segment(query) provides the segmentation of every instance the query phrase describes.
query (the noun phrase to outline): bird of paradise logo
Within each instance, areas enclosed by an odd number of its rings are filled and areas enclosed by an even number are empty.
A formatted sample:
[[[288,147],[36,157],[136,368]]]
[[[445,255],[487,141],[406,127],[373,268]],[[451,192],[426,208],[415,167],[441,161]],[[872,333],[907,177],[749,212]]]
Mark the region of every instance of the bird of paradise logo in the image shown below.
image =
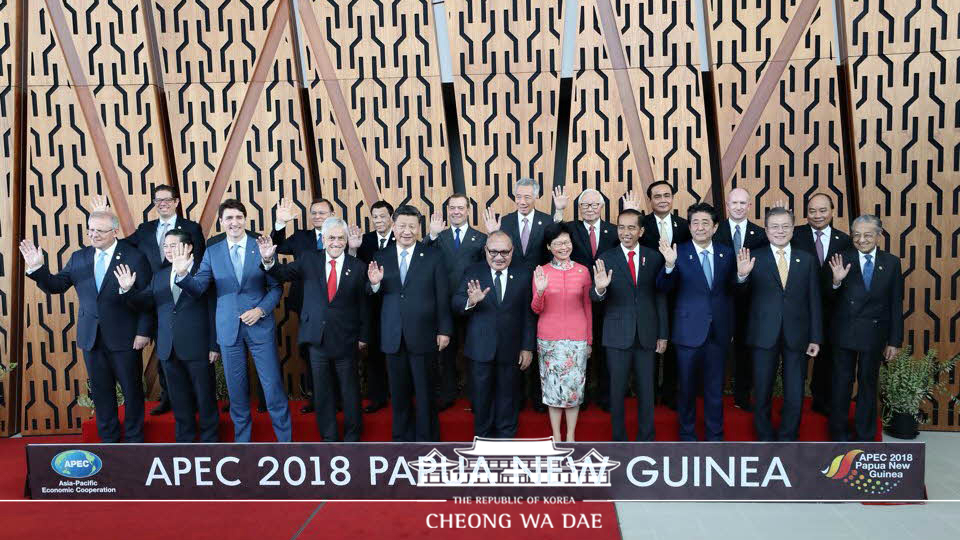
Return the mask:
[[[894,481],[871,478],[861,473],[856,467],[856,460],[863,450],[855,449],[835,457],[827,468],[820,472],[828,478],[839,481],[863,493],[880,494],[887,493],[898,485],[900,481]]]

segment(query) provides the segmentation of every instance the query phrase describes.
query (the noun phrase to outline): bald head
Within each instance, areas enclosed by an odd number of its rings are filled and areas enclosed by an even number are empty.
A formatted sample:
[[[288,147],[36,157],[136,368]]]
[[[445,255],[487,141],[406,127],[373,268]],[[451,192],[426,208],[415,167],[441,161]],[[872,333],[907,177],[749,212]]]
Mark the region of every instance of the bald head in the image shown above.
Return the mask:
[[[729,192],[726,201],[726,205],[728,216],[736,222],[741,222],[747,218],[747,214],[751,205],[751,198],[749,192],[742,188],[735,188]]]

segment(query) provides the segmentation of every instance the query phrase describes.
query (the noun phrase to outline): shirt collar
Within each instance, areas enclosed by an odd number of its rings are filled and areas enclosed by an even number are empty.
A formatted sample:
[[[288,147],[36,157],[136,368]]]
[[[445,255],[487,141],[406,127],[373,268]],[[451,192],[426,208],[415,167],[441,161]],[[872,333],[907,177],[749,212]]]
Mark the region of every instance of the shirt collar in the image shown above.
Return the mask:
[[[158,218],[158,227],[164,224],[170,225],[170,229],[175,228],[177,219],[176,213],[168,219],[166,221],[162,218]]]
[[[460,237],[462,241],[466,234],[468,227],[466,222],[459,226],[451,226],[451,232],[454,236],[456,234],[455,231],[458,230],[460,231]]]
[[[115,239],[112,245],[104,250],[96,249],[96,254],[105,253],[108,259],[113,256],[119,242]]]
[[[748,222],[747,218],[740,222],[736,222],[733,218],[728,218],[730,226],[731,233],[735,235],[736,227],[739,226],[742,234],[746,231]]]
[[[629,249],[621,243],[620,246],[624,254],[624,255],[627,259],[629,262],[629,252],[633,251],[631,252],[639,253],[639,244],[633,248]]]
[[[411,246],[406,248],[402,248],[399,243],[395,243],[395,246],[398,259],[402,251],[405,249],[408,251],[408,264],[411,259],[416,247],[416,242]]]
[[[785,251],[785,256],[788,260],[791,255],[791,244],[789,243],[781,249]],[[777,255],[777,251],[782,248],[778,248],[771,243],[769,245],[775,258]]]
[[[336,261],[338,269],[343,264],[344,258],[344,253],[346,252],[342,252],[340,256],[335,258],[331,259],[329,255],[325,252],[324,254],[327,266],[329,266],[329,263],[331,260]]]
[[[867,255],[871,255],[872,261],[876,262],[877,258],[876,256],[877,254],[878,249],[879,248],[875,247],[874,248],[871,252],[867,253],[866,254],[858,251],[861,262],[865,262],[865,256]]]
[[[713,247],[712,242],[705,248],[703,248],[699,247],[696,243],[692,243],[695,249],[698,256],[702,256],[702,252],[706,251],[710,252],[711,256],[715,253]]]
[[[518,210],[517,212],[518,218],[518,222],[522,227],[522,221],[525,217],[528,219],[528,224],[532,226],[533,219],[536,211],[535,209],[525,216]]]
[[[388,230],[386,236],[382,236],[379,232],[376,232],[376,234],[378,243],[378,245],[380,240],[385,240],[389,241],[390,238],[392,233]]]
[[[822,229],[823,234],[823,238],[829,239],[831,235],[832,229],[830,225]],[[821,232],[811,226],[811,229],[814,240],[816,240],[817,236],[817,232]]]
[[[586,231],[589,233],[591,226],[595,227],[598,232],[600,228],[601,221],[602,220],[598,219],[595,224],[591,225],[588,221],[582,220],[581,221]]]
[[[228,244],[228,251],[232,251],[234,246],[237,245],[241,246],[241,249],[245,249],[247,239],[245,235],[243,238],[236,242],[235,242],[228,237],[226,240]]]
[[[655,219],[658,225],[661,223],[666,223],[667,225],[671,225],[671,218],[672,214],[668,214],[662,218],[661,218],[655,214],[654,215]]]

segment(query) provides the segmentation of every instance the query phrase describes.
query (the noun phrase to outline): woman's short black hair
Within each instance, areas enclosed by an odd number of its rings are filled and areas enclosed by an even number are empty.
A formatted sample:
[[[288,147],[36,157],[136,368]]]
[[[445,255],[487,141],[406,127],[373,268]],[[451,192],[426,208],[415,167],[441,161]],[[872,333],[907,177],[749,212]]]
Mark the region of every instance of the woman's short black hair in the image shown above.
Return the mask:
[[[570,235],[570,231],[566,223],[562,222],[555,222],[547,226],[544,231],[544,245],[548,246],[557,238],[562,234],[566,234]]]

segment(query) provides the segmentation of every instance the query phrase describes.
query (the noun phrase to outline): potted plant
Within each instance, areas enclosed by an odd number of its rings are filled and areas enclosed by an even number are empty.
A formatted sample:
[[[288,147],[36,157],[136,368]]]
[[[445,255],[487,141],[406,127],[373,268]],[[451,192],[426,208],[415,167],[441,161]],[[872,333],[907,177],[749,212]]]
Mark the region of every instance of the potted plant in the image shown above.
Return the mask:
[[[893,359],[882,364],[879,373],[879,389],[883,406],[883,420],[887,433],[894,437],[904,439],[915,439],[918,434],[917,426],[923,419],[921,415],[921,406],[923,402],[942,392],[946,386],[945,374],[951,370],[960,358],[960,354],[946,360],[939,360],[936,349],[931,349],[922,357],[912,357],[910,347],[905,347]]]

